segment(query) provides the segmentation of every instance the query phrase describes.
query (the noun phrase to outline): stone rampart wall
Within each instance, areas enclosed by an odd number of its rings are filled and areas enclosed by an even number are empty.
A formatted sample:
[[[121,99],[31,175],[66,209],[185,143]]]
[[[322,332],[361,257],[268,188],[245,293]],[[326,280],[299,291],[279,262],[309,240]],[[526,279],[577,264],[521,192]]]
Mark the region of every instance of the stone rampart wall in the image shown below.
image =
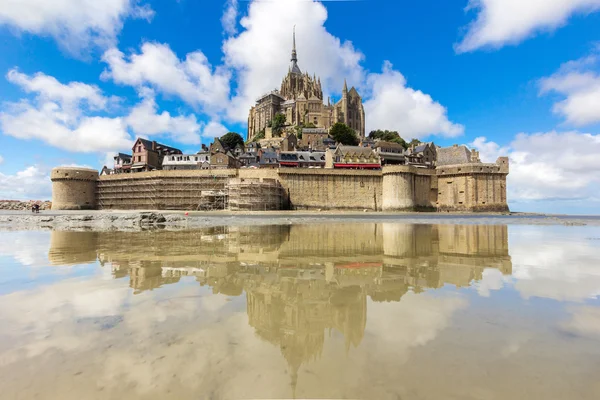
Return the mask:
[[[280,169],[278,174],[280,183],[288,194],[291,209],[325,209],[358,210],[366,209],[375,211],[382,209],[382,176],[381,171],[318,169],[288,169]]]
[[[417,168],[413,166],[387,166],[379,171],[287,168],[279,169],[230,169],[155,171],[130,174],[122,174],[97,177],[97,172],[92,170],[60,168],[53,169],[53,201],[63,209],[91,208],[108,209],[155,209],[196,210],[211,202],[226,203],[230,187],[233,182],[256,196],[262,196],[261,187],[265,187],[265,196],[272,198],[274,193],[268,182],[272,182],[281,187],[282,208],[301,209],[321,209],[390,211],[436,209],[442,211],[507,211],[506,186],[507,164],[466,164],[440,167],[436,170]],[[256,187],[247,187],[257,181]],[[237,203],[245,200],[238,196]]]

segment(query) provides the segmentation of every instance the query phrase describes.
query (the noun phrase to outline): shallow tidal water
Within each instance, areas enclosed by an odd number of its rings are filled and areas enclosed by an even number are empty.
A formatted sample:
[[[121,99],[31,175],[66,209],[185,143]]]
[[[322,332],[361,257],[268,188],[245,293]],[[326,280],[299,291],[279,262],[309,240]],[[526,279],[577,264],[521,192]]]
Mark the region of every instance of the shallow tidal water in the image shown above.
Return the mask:
[[[245,399],[272,398],[452,399],[600,399],[600,228],[584,226],[487,225],[427,225],[352,223],[210,228],[190,231],[95,232],[49,231],[0,232],[0,399]]]

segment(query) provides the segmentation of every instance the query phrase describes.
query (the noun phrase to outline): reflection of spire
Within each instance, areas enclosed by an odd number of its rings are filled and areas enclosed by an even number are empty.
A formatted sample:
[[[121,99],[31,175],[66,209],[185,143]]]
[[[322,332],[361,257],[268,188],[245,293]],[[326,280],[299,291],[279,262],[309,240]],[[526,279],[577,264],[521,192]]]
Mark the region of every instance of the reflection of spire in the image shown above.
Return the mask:
[[[297,369],[293,369],[291,373],[291,378],[292,398],[296,400],[297,377],[298,379]]]

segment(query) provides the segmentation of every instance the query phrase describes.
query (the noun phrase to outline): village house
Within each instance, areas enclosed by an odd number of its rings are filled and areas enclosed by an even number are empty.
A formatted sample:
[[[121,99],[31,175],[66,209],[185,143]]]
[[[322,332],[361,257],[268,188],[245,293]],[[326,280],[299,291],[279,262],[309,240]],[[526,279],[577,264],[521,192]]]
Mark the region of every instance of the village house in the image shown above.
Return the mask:
[[[234,157],[232,153],[228,151],[227,152],[220,151],[211,153],[210,158],[210,169],[235,169],[240,167],[239,161]]]
[[[436,165],[438,166],[455,165],[471,163],[480,163],[479,152],[475,150],[470,150],[464,145],[459,145],[455,144],[451,147],[439,148],[437,150],[437,156]]]
[[[242,168],[243,167],[258,167],[259,165],[259,157],[258,153],[246,152],[238,157],[239,162]]]
[[[102,170],[100,172],[99,176],[111,175],[115,173],[113,169],[108,168],[107,166],[103,166]]]
[[[199,152],[195,154],[182,154],[165,156],[163,163],[163,170],[185,170],[206,169],[210,169],[210,153],[206,151],[202,152]]]
[[[325,168],[364,169],[381,169],[381,164],[380,159],[372,149],[359,146],[352,146],[338,145],[335,150],[328,150],[326,153],[326,163]]]
[[[302,137],[301,142],[299,146],[304,149],[308,150],[325,151],[327,147],[323,140],[329,139],[329,135],[327,130],[323,128],[303,128],[302,131]]]
[[[145,139],[138,138],[134,144],[132,150],[132,163],[131,168],[132,172],[136,172],[156,170],[162,169],[162,163],[165,156],[176,154],[182,154],[181,150],[169,146]]]
[[[279,157],[279,163],[281,167],[313,168],[321,168],[325,167],[325,152],[294,151],[292,152],[280,152]]]
[[[127,154],[122,153],[118,153],[117,155],[113,157],[114,161],[114,167],[112,173],[127,173],[131,172],[132,156]]]
[[[229,147],[218,138],[215,138],[213,142],[213,143],[210,144],[209,151],[212,153],[221,152],[226,153],[230,150]]]
[[[255,142],[249,142],[245,145],[246,149],[246,152],[252,154],[258,155],[258,152],[261,147],[259,143]]]
[[[238,157],[242,155],[245,151],[245,149],[243,145],[239,143],[233,148],[232,152],[235,157]]]
[[[429,168],[435,168],[437,155],[437,148],[432,141],[429,143],[421,143],[416,146],[410,146],[408,150],[405,152],[406,164],[424,167]]]
[[[382,165],[405,165],[405,151],[403,146],[399,144],[394,142],[380,141],[376,141],[373,146],[375,153],[380,157]]]
[[[278,153],[275,151],[271,150],[271,151],[266,150],[260,152],[259,167],[262,168],[278,168],[279,166]]]
[[[364,138],[360,141],[359,145],[363,147],[367,147],[374,148],[376,142],[375,140],[368,137],[365,138]]]

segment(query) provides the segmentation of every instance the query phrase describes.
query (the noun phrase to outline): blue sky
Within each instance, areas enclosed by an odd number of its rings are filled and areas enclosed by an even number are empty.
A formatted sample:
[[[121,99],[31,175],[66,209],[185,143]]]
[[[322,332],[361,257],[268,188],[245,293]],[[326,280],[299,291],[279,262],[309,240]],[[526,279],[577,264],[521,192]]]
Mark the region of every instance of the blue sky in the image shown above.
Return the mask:
[[[460,143],[479,149],[485,161],[493,162],[498,155],[510,155],[509,198],[512,210],[569,213],[600,213],[600,29],[600,0],[427,0],[416,2],[379,0],[349,1],[273,0],[269,1],[109,0],[100,9],[94,0],[63,0],[50,6],[43,0],[0,1],[0,198],[49,198],[48,170],[57,165],[84,165],[100,169],[115,151],[128,151],[135,135],[149,137],[191,152],[229,130],[245,134],[247,110],[258,95],[279,85],[289,66],[292,27],[296,24],[299,67],[322,78],[327,96],[339,97],[344,78],[358,89],[366,105],[367,129],[393,129],[407,139],[431,140],[442,146]]]

